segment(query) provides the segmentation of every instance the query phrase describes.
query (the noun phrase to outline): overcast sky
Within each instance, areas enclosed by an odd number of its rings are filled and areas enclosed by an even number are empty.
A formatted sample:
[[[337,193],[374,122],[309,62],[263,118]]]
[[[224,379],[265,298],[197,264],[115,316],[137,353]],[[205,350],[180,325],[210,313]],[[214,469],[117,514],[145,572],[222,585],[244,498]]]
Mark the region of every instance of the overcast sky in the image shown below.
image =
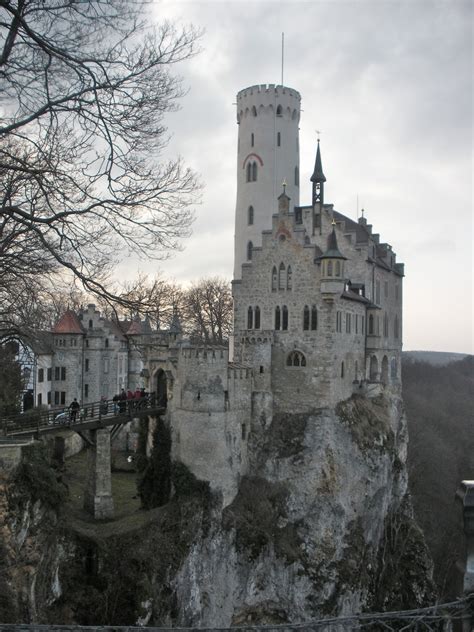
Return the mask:
[[[184,243],[184,250],[169,261],[152,267],[144,261],[138,267],[152,273],[157,269],[180,282],[217,274],[231,279],[233,264],[233,242],[236,183],[237,134],[235,96],[240,89],[259,83],[281,83],[281,32],[285,33],[284,83],[302,93],[302,111],[300,126],[301,204],[310,204],[311,188],[309,178],[314,161],[316,129],[322,130],[321,147],[326,178],[325,201],[355,220],[357,195],[372,228],[394,247],[398,261],[405,262],[404,327],[404,348],[472,352],[473,281],[472,178],[473,3],[453,0],[442,2],[415,1],[330,1],[183,2],[176,0],[156,2],[155,19],[170,19],[204,28],[201,54],[178,68],[190,93],[181,100],[181,111],[167,116],[168,130],[174,134],[169,148],[200,173],[205,186],[202,204],[197,208],[192,237]],[[136,266],[120,269],[124,278],[136,275]]]

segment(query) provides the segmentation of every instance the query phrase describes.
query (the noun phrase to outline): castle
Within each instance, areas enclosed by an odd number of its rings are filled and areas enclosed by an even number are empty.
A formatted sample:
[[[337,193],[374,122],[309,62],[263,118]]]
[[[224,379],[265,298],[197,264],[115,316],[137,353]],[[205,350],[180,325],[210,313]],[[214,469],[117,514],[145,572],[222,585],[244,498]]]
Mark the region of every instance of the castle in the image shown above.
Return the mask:
[[[35,404],[62,405],[75,396],[85,402],[111,396],[121,388],[144,386],[167,400],[167,416],[172,432],[174,458],[186,464],[198,478],[209,481],[212,487],[223,494],[224,505],[232,501],[241,476],[248,472],[247,438],[254,427],[267,428],[276,414],[309,412],[321,408],[332,408],[355,392],[370,398],[389,388],[399,392],[402,339],[402,283],[404,271],[389,243],[382,243],[363,215],[356,222],[340,213],[324,200],[325,181],[319,139],[311,182],[311,204],[302,207],[299,202],[299,145],[300,93],[284,86],[256,85],[237,93],[238,148],[236,212],[235,216],[234,329],[229,347],[196,347],[184,340],[177,321],[169,331],[153,331],[146,322],[131,322],[126,330],[100,317],[93,304],[77,315],[67,311],[51,333],[52,345],[37,357]]]

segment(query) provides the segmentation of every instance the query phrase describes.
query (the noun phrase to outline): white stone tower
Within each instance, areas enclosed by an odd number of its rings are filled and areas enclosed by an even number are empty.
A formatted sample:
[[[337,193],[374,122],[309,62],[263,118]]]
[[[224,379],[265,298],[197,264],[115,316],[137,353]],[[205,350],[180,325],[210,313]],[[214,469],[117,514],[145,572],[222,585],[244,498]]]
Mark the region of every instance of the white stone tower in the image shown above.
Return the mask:
[[[234,279],[241,279],[241,264],[252,259],[252,248],[261,246],[261,232],[272,227],[272,215],[277,207],[277,198],[281,191],[283,179],[287,182],[286,191],[291,200],[291,208],[299,204],[299,125],[301,96],[297,91],[287,87],[263,84],[250,87],[240,91],[237,95],[237,120],[239,127],[238,138],[237,195],[235,221],[235,230]]]

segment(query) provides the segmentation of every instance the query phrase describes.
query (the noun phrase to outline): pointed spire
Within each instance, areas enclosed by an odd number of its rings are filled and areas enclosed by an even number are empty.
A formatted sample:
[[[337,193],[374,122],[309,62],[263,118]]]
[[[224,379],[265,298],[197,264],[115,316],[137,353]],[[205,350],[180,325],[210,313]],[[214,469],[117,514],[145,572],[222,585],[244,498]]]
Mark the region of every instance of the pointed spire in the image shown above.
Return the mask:
[[[320,141],[318,137],[317,142],[317,151],[315,164],[314,171],[310,179],[312,183],[312,202],[314,208],[318,203],[321,207],[324,203],[324,183],[326,180],[322,168],[322,164],[320,148]]]
[[[287,184],[285,179],[282,183],[283,191],[279,196],[278,199],[278,210],[280,214],[284,214],[289,212],[289,205],[290,199],[289,197],[286,193],[286,188]]]
[[[315,183],[321,183],[326,182],[326,178],[323,173],[321,156],[320,147],[320,141],[318,137],[317,144],[317,151],[314,170],[310,180]]]
[[[178,334],[182,333],[182,327],[178,311],[176,305],[174,305],[173,308],[173,314],[171,323],[169,328],[169,332],[171,333]]]

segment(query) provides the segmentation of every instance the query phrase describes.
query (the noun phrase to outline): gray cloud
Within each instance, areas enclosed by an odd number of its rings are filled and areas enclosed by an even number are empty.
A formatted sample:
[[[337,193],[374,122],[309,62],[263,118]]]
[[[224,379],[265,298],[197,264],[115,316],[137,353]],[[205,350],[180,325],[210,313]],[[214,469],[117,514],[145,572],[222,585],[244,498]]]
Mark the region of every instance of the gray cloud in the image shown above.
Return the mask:
[[[473,350],[470,326],[472,290],[472,8],[471,2],[379,1],[340,2],[159,2],[156,6],[156,19],[178,19],[206,28],[202,54],[179,68],[190,91],[182,101],[182,111],[167,117],[173,136],[168,152],[179,154],[202,175],[205,186],[202,206],[198,207],[193,236],[184,244],[186,249],[161,267],[168,274],[182,281],[217,273],[232,276],[237,130],[234,103],[238,90],[257,83],[280,83],[280,32],[285,31],[285,83],[301,91],[303,111],[300,131],[302,203],[310,200],[309,174],[314,162],[315,128],[322,129],[323,163],[328,180],[326,197],[342,212],[355,217],[357,193],[376,232],[392,244],[400,260],[405,260],[407,273],[405,297],[405,348],[427,348],[455,351]],[[443,310],[434,308],[441,288],[460,301],[454,328]],[[128,264],[123,273],[132,275],[136,269]]]

